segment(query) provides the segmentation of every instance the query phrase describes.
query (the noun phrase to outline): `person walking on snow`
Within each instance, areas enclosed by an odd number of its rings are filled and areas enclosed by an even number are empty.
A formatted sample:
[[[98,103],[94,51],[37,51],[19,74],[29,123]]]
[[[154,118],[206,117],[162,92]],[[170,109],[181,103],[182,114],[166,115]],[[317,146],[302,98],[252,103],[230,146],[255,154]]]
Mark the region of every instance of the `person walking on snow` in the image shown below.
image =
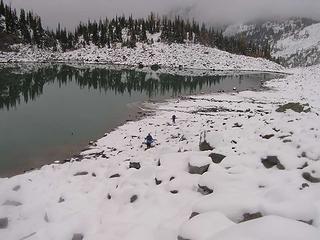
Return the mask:
[[[175,115],[172,115],[172,122],[175,123],[176,117]]]
[[[145,139],[146,141],[147,148],[150,148],[152,143],[154,142],[154,140],[150,133],[149,133]]]

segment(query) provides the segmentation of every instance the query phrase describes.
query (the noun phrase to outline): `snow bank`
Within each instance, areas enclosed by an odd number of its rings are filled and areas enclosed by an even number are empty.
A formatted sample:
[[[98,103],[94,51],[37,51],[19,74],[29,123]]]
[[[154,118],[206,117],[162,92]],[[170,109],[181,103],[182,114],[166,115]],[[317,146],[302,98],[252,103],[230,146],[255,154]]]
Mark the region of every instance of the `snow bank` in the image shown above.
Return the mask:
[[[145,105],[158,111],[153,115],[135,122],[129,122],[99,140],[76,161],[64,164],[53,164],[34,171],[7,179],[0,179],[0,234],[3,239],[71,239],[75,236],[82,236],[86,239],[133,239],[146,240],[175,239],[179,236],[183,239],[260,239],[318,239],[320,224],[320,129],[319,121],[320,107],[320,65],[309,68],[292,70],[292,75],[267,82],[269,89],[263,92],[247,92],[197,96],[160,103]],[[144,138],[150,132],[157,141],[157,145],[147,150],[142,143]],[[207,140],[213,150],[199,151],[200,134],[206,132]],[[189,163],[199,167],[209,164],[208,168],[199,174],[189,174]],[[171,117],[174,113],[177,117],[176,123],[172,124]]]
[[[242,223],[235,226],[229,228],[220,233],[213,236],[207,239],[214,240],[246,240],[250,239],[259,240],[281,240],[285,239],[296,240],[306,239],[311,240],[315,240],[319,238],[319,231],[314,228],[309,226],[305,224],[275,216],[268,216],[260,219],[249,221],[251,222]]]

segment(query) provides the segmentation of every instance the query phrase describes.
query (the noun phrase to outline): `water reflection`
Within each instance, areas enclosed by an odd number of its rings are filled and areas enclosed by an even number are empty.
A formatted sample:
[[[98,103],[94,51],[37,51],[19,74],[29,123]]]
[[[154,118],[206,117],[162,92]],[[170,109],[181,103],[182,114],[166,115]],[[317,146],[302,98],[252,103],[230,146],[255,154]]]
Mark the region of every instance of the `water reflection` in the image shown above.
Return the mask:
[[[241,88],[243,78],[257,78],[253,74],[233,76],[227,75],[201,76],[185,76],[162,73],[158,74],[154,72],[144,72],[127,69],[117,69],[95,68],[90,67],[84,68],[79,68],[72,66],[55,64],[38,67],[31,71],[21,71],[24,67],[13,67],[0,69],[0,109],[5,108],[9,109],[18,105],[21,101],[28,102],[35,99],[42,94],[46,83],[57,81],[60,87],[74,81],[82,88],[97,89],[101,91],[112,91],[116,94],[127,94],[131,95],[132,91],[144,93],[150,98],[154,98],[158,96],[168,96],[168,94],[174,97],[183,94],[192,94],[209,88],[214,85],[218,85],[227,78],[238,78],[238,84]],[[260,86],[260,81],[254,81],[248,87],[248,84],[242,87],[247,87],[256,88]],[[269,76],[265,74],[260,74],[259,79],[265,79]],[[227,90],[225,85],[222,89]]]

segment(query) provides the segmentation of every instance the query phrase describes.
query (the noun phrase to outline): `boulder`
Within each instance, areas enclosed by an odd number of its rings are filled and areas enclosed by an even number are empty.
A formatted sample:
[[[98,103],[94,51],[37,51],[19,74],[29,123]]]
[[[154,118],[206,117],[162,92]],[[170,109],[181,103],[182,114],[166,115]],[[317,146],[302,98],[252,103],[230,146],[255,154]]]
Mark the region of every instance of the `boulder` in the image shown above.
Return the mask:
[[[304,172],[302,175],[303,178],[308,181],[312,183],[318,183],[320,182],[320,178],[314,177],[308,172]]]
[[[120,174],[117,173],[112,175],[108,178],[115,178],[120,177]]]
[[[267,168],[271,168],[275,166],[277,166],[278,169],[282,170],[286,169],[285,168],[280,162],[277,156],[267,156],[266,158],[262,158],[261,161],[263,165]]]
[[[80,233],[76,233],[74,234],[73,235],[72,240],[83,240],[84,239],[84,235]]]
[[[8,218],[6,217],[4,218],[0,218],[0,229],[3,229],[8,227]]]
[[[16,185],[12,190],[14,191],[18,191],[21,187],[20,185]]]
[[[179,240],[190,240],[192,239],[183,238],[182,236],[178,235],[177,238]]]
[[[199,192],[204,195],[207,195],[213,193],[213,189],[210,188],[206,186],[198,185],[199,189],[198,187],[198,192]]]
[[[191,174],[198,174],[202,175],[204,173],[208,171],[209,167],[212,162],[210,158],[206,156],[200,155],[191,155],[188,164],[188,172]]]
[[[7,200],[1,205],[6,206],[19,206],[23,204],[17,201],[11,200]]]
[[[211,164],[206,164],[202,166],[194,166],[189,163],[188,166],[190,175],[191,174],[198,174],[202,175],[203,173],[207,172],[210,165]]]
[[[138,198],[138,196],[137,195],[133,195],[132,197],[131,195],[130,202],[131,203],[135,202]]]
[[[156,185],[158,185],[162,183],[162,180],[158,180],[156,177],[155,180]]]
[[[243,219],[239,222],[243,222],[251,220],[262,217],[264,216],[260,213],[262,212],[257,212],[255,213],[244,213],[243,215]]]
[[[130,168],[140,169],[141,166],[139,162],[130,162],[129,167]]]
[[[209,156],[212,160],[213,163],[221,163],[221,161],[227,156],[225,156],[221,154],[216,153],[212,153],[210,154],[209,155]]]
[[[73,175],[75,176],[83,176],[88,174],[88,172],[86,171],[81,171],[83,172],[78,172]]]
[[[200,134],[200,138],[199,147],[200,151],[209,151],[213,150],[213,147],[211,146],[210,145],[207,141],[206,138],[206,133],[205,131]]]
[[[199,143],[199,147],[200,151],[209,151],[213,150],[213,146],[212,148],[209,143],[205,140]]]
[[[309,104],[302,104],[298,102],[292,102],[279,106],[276,110],[276,112],[285,112],[286,110],[290,110],[294,111],[298,113],[305,112],[310,112],[311,109],[307,106],[309,106]]]
[[[192,212],[189,218],[190,219],[200,214],[201,213],[196,212]]]
[[[265,139],[269,139],[275,136],[274,134],[267,134],[265,135],[260,135],[261,137]]]

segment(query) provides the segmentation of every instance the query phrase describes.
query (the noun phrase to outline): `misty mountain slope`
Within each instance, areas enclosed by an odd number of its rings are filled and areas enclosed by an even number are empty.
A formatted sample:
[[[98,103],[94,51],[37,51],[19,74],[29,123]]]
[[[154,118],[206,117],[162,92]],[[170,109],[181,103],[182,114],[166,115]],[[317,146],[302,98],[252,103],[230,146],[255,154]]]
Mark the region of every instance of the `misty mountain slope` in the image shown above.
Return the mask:
[[[273,54],[277,57],[283,57],[287,59],[287,63],[292,66],[300,65],[305,66],[311,65],[316,63],[320,63],[320,23],[314,24],[305,28],[301,30],[295,34],[279,40],[274,46]]]
[[[295,18],[293,19],[278,21],[263,21],[245,24],[237,24],[228,26],[224,32],[224,36],[237,36],[244,35],[250,40],[256,43],[260,43],[262,45],[268,42],[271,46],[271,53],[274,58],[279,58],[282,64],[289,67],[304,66],[308,66],[320,63],[320,23],[311,19],[301,18]]]

